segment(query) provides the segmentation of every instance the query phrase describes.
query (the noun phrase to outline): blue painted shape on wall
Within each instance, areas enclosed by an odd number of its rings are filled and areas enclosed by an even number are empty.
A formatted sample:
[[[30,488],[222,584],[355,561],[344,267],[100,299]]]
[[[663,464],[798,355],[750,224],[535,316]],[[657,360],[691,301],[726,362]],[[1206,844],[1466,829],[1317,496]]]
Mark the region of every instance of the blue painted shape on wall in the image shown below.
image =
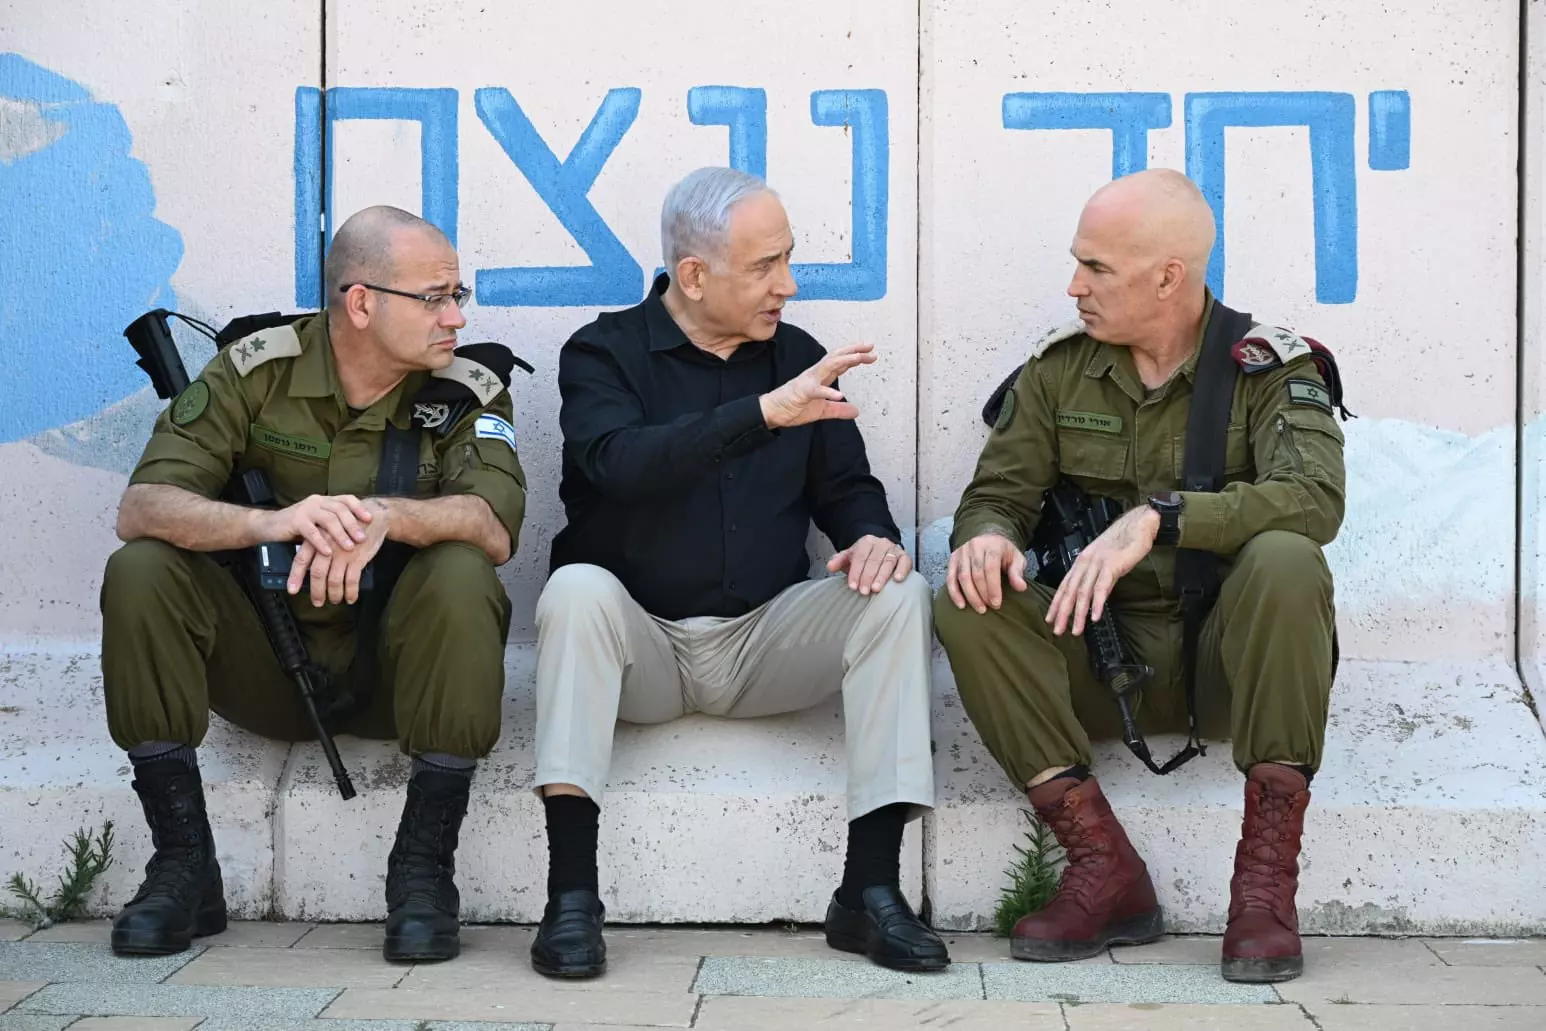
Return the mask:
[[[884,298],[887,287],[887,241],[889,210],[889,130],[887,94],[879,89],[813,91],[811,98],[811,118],[815,125],[848,127],[851,137],[851,261],[844,263],[794,263],[792,270],[802,300],[868,301]]]
[[[297,305],[309,308],[320,308],[323,247],[323,214],[321,92],[317,87],[301,86],[295,92],[294,176],[295,180],[295,252],[294,256],[295,296]]]
[[[302,215],[311,215],[315,201],[310,195],[303,196],[300,161],[314,158],[314,139],[323,138],[325,179],[320,188],[326,219],[323,229],[323,248],[334,232],[333,171],[335,167],[335,124],[345,120],[415,121],[421,125],[421,216],[441,229],[455,246],[457,236],[459,163],[458,159],[457,90],[451,88],[335,87],[326,91],[326,131],[317,128],[318,105],[298,94],[296,103],[297,221],[297,243],[296,304],[308,307],[321,306],[320,257],[315,251],[316,220],[302,222]]]
[[[1196,182],[1214,210],[1218,237],[1209,267],[1208,284],[1219,298],[1224,298],[1225,239],[1224,230],[1225,174],[1225,129],[1230,126],[1251,127],[1307,126],[1310,133],[1317,300],[1321,303],[1350,303],[1356,298],[1358,233],[1354,143],[1355,100],[1351,94],[1330,92],[1211,92],[1186,94],[1187,174]]]
[[[688,115],[692,124],[701,126],[724,125],[729,127],[729,167],[766,179],[767,155],[767,102],[765,89],[712,85],[691,87],[687,99]]]
[[[1407,170],[1410,165],[1411,108],[1409,92],[1404,90],[1372,91],[1369,96],[1369,167],[1373,170]]]
[[[0,222],[0,337],[5,373],[0,379],[0,441],[10,441],[83,419],[149,385],[121,333],[125,326],[150,308],[177,305],[170,281],[184,254],[179,232],[154,216],[155,196],[147,168],[131,155],[131,131],[115,105],[95,101],[84,87],[15,53],[0,53],[0,96],[11,109],[6,135],[0,139],[0,196],[7,210]]]
[[[1146,92],[1021,92],[1005,94],[1002,103],[1002,118],[1005,129],[1040,130],[1109,130],[1112,134],[1112,179],[1146,169],[1148,165],[1148,132],[1168,128],[1173,120],[1170,94]]]
[[[643,271],[587,197],[599,174],[638,114],[642,92],[636,88],[612,88],[566,159],[561,163],[509,91],[502,88],[482,88],[475,92],[475,107],[482,122],[592,262],[587,266],[510,267],[476,270],[476,295],[481,306],[579,306],[635,304],[640,297]]]

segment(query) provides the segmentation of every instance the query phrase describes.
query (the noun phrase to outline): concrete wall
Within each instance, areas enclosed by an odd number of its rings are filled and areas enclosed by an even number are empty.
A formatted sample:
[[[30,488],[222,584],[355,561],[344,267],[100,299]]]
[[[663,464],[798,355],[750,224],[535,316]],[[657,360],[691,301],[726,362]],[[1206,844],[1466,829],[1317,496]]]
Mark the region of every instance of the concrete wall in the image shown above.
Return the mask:
[[[538,369],[514,384],[518,433],[532,491],[518,557],[504,571],[515,605],[515,639],[528,640],[550,539],[559,526],[556,355],[567,334],[602,310],[635,303],[659,261],[658,207],[667,185],[697,165],[728,162],[765,173],[786,198],[799,243],[801,293],[789,316],[831,346],[873,339],[882,361],[846,384],[899,523],[918,533],[914,551],[938,582],[951,513],[983,439],[980,403],[1043,328],[1070,315],[1068,245],[1082,200],[1111,175],[1153,164],[1184,168],[1205,186],[1223,229],[1209,280],[1230,304],[1328,343],[1339,356],[1356,420],[1347,423],[1348,519],[1332,550],[1344,658],[1375,663],[1440,663],[1447,707],[1462,713],[1487,703],[1517,654],[1531,683],[1545,644],[1542,473],[1546,455],[1546,353],[1540,329],[1546,217],[1539,105],[1546,79],[1541,0],[1308,0],[1293,4],[1204,5],[1186,0],[790,0],[774,9],[708,5],[680,25],[646,5],[597,0],[509,5],[457,0],[275,0],[269,3],[59,0],[0,7],[0,526],[0,640],[10,651],[92,647],[114,504],[159,408],[119,331],[158,303],[215,323],[244,312],[316,305],[323,227],[381,200],[424,212],[454,236],[475,295],[465,339],[502,339]],[[1525,209],[1518,203],[1522,20],[1536,29],[1529,38]],[[196,368],[210,353],[188,334],[184,359]],[[1514,693],[1499,722],[1530,720]],[[952,725],[942,736],[978,748],[969,732]],[[982,861],[994,876],[1008,847]]]

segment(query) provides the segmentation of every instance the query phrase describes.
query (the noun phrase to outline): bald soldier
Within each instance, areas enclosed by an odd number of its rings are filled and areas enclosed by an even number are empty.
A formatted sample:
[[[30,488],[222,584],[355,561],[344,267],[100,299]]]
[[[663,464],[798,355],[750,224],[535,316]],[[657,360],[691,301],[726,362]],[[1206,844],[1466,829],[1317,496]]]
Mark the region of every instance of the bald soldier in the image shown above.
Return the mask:
[[[288,580],[289,603],[323,685],[329,730],[396,740],[413,762],[396,839],[387,858],[385,956],[391,960],[446,960],[458,952],[458,893],[453,881],[454,853],[476,763],[498,739],[509,602],[494,569],[513,555],[524,510],[524,476],[517,457],[508,382],[514,356],[499,344],[456,345],[466,298],[455,251],[440,229],[402,210],[375,206],[350,217],[338,230],[325,262],[326,311],[248,336],[221,349],[157,421],[118,510],[117,532],[125,544],[109,558],[102,589],[104,694],[111,737],[127,752],[155,848],[139,891],[114,922],[111,945],[120,954],[171,954],[226,926],[223,889],[196,756],[212,711],[264,737],[293,741],[313,736],[294,686],[281,669],[255,609],[216,554],[273,541],[299,544]],[[242,508],[218,500],[229,479],[251,468],[266,472],[281,508]],[[352,862],[359,842],[331,841],[320,844]]]
[[[1196,704],[1203,733],[1233,739],[1233,762],[1245,776],[1243,832],[1237,848],[1222,962],[1222,976],[1234,981],[1277,981],[1295,977],[1303,969],[1295,904],[1299,849],[1310,780],[1319,766],[1335,663],[1333,582],[1321,549],[1338,531],[1344,508],[1343,436],[1333,416],[1341,385],[1328,351],[1287,331],[1258,325],[1216,301],[1204,282],[1215,233],[1212,212],[1193,183],[1175,171],[1152,169],[1114,181],[1095,193],[1081,215],[1071,250],[1077,264],[1069,289],[1081,322],[1044,337],[1005,392],[972,479],[956,510],[946,588],[936,598],[935,617],[965,708],[992,753],[1071,857],[1053,901],[1014,926],[1010,951],[1017,958],[1050,962],[1088,957],[1109,945],[1151,942],[1164,928],[1150,875],[1092,776],[1090,738],[1118,736],[1117,701],[1094,676],[1083,633],[1110,610],[1135,661],[1156,671],[1139,702],[1138,725],[1143,733],[1183,729],[1188,723],[1184,623],[1176,589],[1178,556],[1217,556],[1218,591],[1196,640]],[[1027,579],[1026,549],[1046,511],[1043,493],[1063,481],[1126,511],[1078,555],[1057,588]],[[1220,426],[1228,403],[1220,490],[1181,490],[1200,354],[1220,356]]]

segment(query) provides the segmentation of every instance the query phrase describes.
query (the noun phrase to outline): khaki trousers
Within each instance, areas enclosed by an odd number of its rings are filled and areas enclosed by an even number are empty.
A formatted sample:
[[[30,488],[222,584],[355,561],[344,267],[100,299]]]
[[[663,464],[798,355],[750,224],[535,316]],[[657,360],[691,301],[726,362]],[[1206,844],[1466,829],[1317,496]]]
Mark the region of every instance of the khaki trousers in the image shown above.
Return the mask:
[[[931,595],[927,582],[916,572],[903,582],[889,582],[876,594],[865,596],[849,589],[844,575],[795,584],[753,611],[735,618],[695,617],[671,622],[646,613],[612,573],[594,565],[572,564],[555,570],[538,601],[536,785],[574,784],[600,803],[609,774],[615,722],[659,724],[693,712],[729,718],[757,717],[806,709],[841,691],[845,721],[850,820],[893,802],[932,808],[934,797],[930,704]]]

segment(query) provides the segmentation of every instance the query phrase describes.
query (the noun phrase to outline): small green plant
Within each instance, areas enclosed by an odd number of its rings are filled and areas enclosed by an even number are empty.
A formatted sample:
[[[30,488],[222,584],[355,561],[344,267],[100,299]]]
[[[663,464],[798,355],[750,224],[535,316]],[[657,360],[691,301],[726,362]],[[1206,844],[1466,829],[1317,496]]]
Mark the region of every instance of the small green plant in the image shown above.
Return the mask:
[[[1055,893],[1058,883],[1062,851],[1048,827],[1037,819],[1031,811],[1021,808],[1021,812],[1031,824],[1031,829],[1026,832],[1027,846],[1013,845],[1020,858],[1004,871],[1011,881],[1003,890],[994,915],[996,936],[1008,937],[1014,925],[1020,918],[1043,908]]]
[[[81,916],[97,877],[112,865],[113,823],[106,820],[95,840],[84,827],[76,831],[73,840],[65,843],[64,849],[69,859],[68,869],[58,877],[58,888],[51,899],[44,901],[39,887],[20,873],[13,874],[8,883],[8,890],[21,904],[21,908],[13,912],[17,918],[28,922],[37,930]]]

